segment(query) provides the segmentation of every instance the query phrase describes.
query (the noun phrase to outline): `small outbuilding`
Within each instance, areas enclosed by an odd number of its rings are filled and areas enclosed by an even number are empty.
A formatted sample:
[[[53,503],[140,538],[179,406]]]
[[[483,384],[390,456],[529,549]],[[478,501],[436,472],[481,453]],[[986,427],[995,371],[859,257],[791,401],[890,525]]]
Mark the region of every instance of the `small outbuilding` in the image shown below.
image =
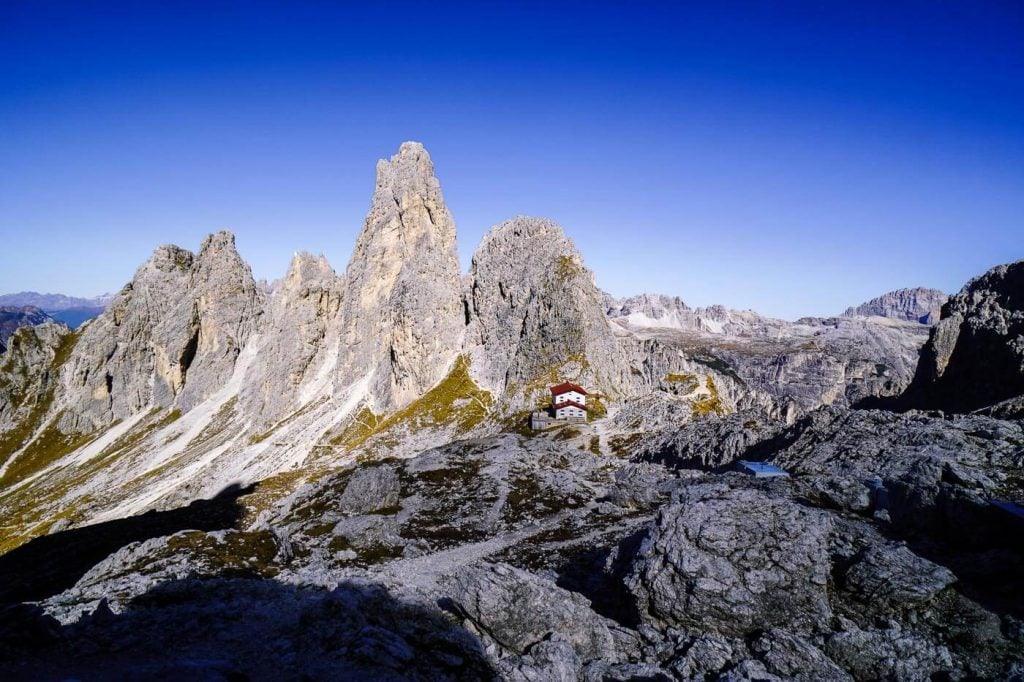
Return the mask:
[[[552,417],[547,411],[541,410],[531,412],[530,421],[530,428],[534,430],[543,430],[549,427],[552,421]]]

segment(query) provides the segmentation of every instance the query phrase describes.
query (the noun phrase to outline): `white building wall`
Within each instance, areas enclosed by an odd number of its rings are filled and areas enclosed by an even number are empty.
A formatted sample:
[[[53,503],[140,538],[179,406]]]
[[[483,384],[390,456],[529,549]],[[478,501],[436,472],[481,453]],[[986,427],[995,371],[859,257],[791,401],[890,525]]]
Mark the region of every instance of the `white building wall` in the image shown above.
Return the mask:
[[[568,401],[576,402],[583,405],[586,405],[586,399],[584,395],[574,391],[570,391],[557,396],[555,397],[555,404],[557,405],[563,402]]]

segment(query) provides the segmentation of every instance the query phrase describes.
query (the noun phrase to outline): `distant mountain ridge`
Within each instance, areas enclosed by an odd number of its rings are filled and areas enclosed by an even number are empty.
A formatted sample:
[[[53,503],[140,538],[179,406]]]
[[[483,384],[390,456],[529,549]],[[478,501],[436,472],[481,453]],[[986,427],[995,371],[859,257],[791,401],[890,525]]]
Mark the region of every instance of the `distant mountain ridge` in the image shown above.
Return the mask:
[[[72,296],[56,293],[42,293],[30,291],[20,292],[0,295],[0,306],[33,306],[47,312],[61,311],[79,308],[105,308],[115,296],[109,293],[89,298]]]
[[[936,289],[919,287],[899,289],[889,292],[856,307],[850,307],[842,315],[846,317],[865,317],[876,316],[920,322],[926,324],[933,324],[938,321],[940,308],[949,299],[949,295]]]
[[[69,296],[64,294],[42,293],[27,291],[0,295],[0,306],[25,307],[34,307],[44,312],[53,318],[65,323],[73,329],[102,313],[113,299],[114,295],[109,293],[89,298]]]

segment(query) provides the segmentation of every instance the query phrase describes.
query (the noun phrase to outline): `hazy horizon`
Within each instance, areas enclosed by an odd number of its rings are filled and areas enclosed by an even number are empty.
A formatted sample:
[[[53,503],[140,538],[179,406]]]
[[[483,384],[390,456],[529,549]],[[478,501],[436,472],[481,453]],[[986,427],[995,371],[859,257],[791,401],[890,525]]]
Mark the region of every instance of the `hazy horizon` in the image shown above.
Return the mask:
[[[678,296],[693,307],[718,304],[786,319],[832,315],[893,289],[923,285],[950,293],[994,265],[1024,258],[1024,7],[1011,1],[977,4],[785,3],[652,4],[643,12],[613,4],[486,6],[448,4],[426,9],[403,2],[357,9],[307,2],[285,6],[271,3],[176,4],[168,9],[130,3],[9,3],[0,8],[0,131],[0,228],[7,257],[0,272],[0,292],[37,291],[87,297],[119,290],[158,245],[171,242],[195,251],[205,234],[229,228],[258,280],[282,278],[294,250],[322,253],[342,273],[369,207],[376,159],[392,156],[404,140],[420,140],[430,153],[458,231],[462,271],[487,229],[517,214],[549,217],[563,226],[604,290],[618,297],[647,292]]]

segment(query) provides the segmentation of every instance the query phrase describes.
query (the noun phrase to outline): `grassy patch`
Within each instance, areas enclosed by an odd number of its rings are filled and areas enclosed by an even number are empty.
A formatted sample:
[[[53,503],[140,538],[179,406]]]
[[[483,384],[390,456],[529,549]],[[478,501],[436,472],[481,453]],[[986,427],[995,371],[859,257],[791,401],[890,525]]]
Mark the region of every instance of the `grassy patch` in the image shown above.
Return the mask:
[[[684,395],[690,393],[698,388],[700,384],[699,379],[696,375],[687,373],[670,373],[664,377],[663,382],[671,385],[675,393]]]
[[[630,456],[634,447],[643,438],[643,433],[632,433],[634,434],[613,436],[609,438],[609,445],[612,451],[616,456],[624,458]]]
[[[727,411],[719,396],[717,388],[712,378],[709,375],[706,379],[706,386],[710,393],[708,397],[694,402],[692,406],[692,416],[695,418],[702,417],[710,414],[723,415],[727,413]]]
[[[339,434],[330,440],[331,445],[340,446],[350,450],[359,446],[375,433],[384,420],[381,416],[376,414],[368,407],[364,406],[346,425]]]
[[[558,257],[555,269],[558,278],[564,280],[571,279],[583,274],[583,267],[571,256],[562,255]]]
[[[198,531],[192,531],[169,537],[166,552],[171,555],[189,554],[201,573],[216,575],[247,577],[271,577],[277,574],[279,570],[274,561],[278,550],[277,545],[269,531],[248,532],[244,531],[229,531],[224,534],[222,542],[212,535]]]
[[[552,438],[555,441],[567,441],[578,437],[583,434],[579,430],[570,426],[566,426],[558,430]]]
[[[0,464],[12,454],[23,446],[41,426],[53,403],[57,375],[61,367],[68,359],[79,337],[74,331],[63,336],[54,351],[54,356],[50,366],[42,377],[43,393],[24,418],[20,419],[15,427],[0,435]],[[5,476],[5,481],[11,480],[9,476]]]
[[[510,479],[510,488],[505,505],[502,510],[502,521],[511,524],[530,519],[544,517],[568,509],[575,509],[584,505],[586,501],[571,494],[561,494],[554,490],[540,485],[535,477],[528,474]]]
[[[362,444],[373,435],[401,426],[406,426],[412,429],[450,425],[454,425],[459,433],[467,433],[484,421],[495,402],[491,393],[480,388],[469,375],[469,361],[466,356],[460,355],[448,375],[421,397],[388,417],[382,418],[365,406],[349,423],[341,433],[330,441],[333,445],[340,445],[350,450]]]
[[[596,455],[601,455],[602,453],[600,446],[600,437],[595,435],[596,436],[592,436],[589,442],[589,451]]]
[[[56,426],[61,414],[57,414],[48,425],[9,466],[0,482],[0,486],[6,486],[24,479],[40,471],[93,439],[93,435],[73,434],[65,434]]]

